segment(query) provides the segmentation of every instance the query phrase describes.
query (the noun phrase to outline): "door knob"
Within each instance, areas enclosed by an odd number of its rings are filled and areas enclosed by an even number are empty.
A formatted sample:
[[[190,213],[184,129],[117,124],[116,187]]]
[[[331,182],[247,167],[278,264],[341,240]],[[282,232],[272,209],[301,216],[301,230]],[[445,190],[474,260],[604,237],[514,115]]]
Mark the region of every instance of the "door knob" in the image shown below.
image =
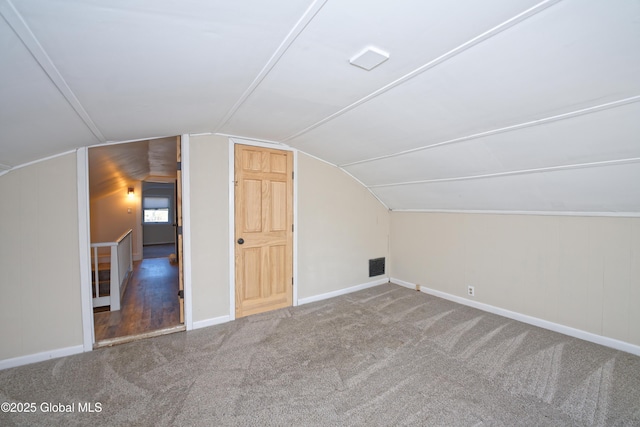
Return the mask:
[[[244,243],[244,239],[243,238],[239,238],[237,241],[238,244],[242,245]]]

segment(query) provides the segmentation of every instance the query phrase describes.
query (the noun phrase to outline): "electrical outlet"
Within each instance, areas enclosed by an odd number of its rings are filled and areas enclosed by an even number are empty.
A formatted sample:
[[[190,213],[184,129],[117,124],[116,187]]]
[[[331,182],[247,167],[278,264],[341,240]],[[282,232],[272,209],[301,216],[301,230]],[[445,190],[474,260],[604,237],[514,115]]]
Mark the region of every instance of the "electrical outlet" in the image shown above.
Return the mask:
[[[468,286],[468,290],[467,292],[468,296],[473,296],[475,295],[475,291],[474,286]]]

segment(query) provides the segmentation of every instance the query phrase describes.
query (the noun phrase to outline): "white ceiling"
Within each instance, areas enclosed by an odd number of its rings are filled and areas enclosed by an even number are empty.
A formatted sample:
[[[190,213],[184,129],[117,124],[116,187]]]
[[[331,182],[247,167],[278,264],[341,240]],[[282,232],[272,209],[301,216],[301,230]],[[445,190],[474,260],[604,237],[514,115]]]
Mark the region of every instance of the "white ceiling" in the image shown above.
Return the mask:
[[[0,149],[0,171],[82,146],[191,133],[211,132],[287,144],[342,168],[361,182],[391,209],[613,213],[640,214],[640,0],[484,0],[431,1],[301,0],[188,1],[148,0],[0,0]],[[369,72],[349,64],[349,59],[370,45],[390,53],[390,59]]]

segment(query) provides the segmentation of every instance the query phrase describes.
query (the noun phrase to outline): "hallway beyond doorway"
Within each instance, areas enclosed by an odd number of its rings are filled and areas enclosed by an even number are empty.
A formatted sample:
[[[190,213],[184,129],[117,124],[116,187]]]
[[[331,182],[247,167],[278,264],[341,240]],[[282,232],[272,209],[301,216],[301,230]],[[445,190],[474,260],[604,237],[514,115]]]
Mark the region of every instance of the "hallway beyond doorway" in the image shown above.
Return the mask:
[[[166,244],[161,244],[143,245],[143,259],[167,257],[171,254],[175,254],[175,243],[170,243]]]
[[[96,343],[105,340],[125,336],[142,334],[157,330],[169,328],[180,325],[178,295],[178,266],[170,263],[168,257],[146,259],[134,263],[134,270],[126,291],[119,311],[94,313],[95,339]]]

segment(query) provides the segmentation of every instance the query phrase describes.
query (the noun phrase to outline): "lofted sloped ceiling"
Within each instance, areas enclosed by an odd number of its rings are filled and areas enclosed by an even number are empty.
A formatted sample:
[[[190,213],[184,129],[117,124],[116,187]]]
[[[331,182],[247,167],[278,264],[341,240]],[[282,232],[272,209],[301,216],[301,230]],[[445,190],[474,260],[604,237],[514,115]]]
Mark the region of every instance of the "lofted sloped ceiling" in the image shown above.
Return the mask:
[[[88,152],[89,174],[89,191],[92,200],[107,196],[117,191],[125,191],[140,181],[161,182],[174,182],[177,177],[177,137],[166,137],[157,139],[118,144],[104,145],[90,148]]]
[[[640,215],[640,0],[459,0],[455,1],[277,0],[211,1],[121,0],[0,0],[0,46],[3,65],[0,69],[0,171],[82,146],[191,133],[217,133],[291,146],[343,169],[369,188],[385,205],[394,210],[568,212]],[[370,45],[389,53],[389,59],[370,71],[351,65],[348,60]]]

